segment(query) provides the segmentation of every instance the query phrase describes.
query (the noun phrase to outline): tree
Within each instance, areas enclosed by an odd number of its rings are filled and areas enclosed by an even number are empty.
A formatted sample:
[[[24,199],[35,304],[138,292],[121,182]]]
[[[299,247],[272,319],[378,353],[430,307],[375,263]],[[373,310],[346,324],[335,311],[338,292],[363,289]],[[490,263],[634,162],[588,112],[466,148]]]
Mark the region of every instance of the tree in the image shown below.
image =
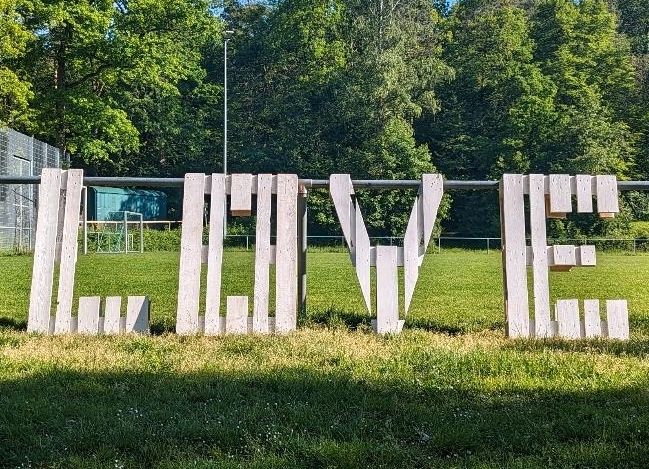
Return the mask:
[[[38,32],[36,39],[30,44],[23,67],[34,79],[34,130],[72,154],[74,162],[101,168],[119,169],[121,159],[126,158],[138,149],[140,131],[131,114],[133,102],[153,95],[160,100],[179,94],[179,84],[184,80],[200,77],[200,47],[214,31],[218,23],[211,13],[207,0],[179,0],[163,1],[143,0],[115,1],[109,0],[84,0],[73,2],[58,0],[36,0],[24,24],[31,30]]]
[[[0,0],[0,126],[7,125],[16,125],[26,122],[28,103],[33,96],[29,82],[16,73],[14,61],[22,56],[28,43],[32,37],[30,33],[23,25],[18,2],[14,0]]]

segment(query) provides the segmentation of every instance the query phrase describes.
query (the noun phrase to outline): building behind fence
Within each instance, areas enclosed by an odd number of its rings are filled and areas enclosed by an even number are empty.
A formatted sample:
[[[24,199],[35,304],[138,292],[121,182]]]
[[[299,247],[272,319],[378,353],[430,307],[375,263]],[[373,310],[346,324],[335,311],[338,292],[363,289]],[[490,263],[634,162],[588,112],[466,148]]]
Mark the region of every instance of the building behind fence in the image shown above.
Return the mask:
[[[25,184],[21,185],[0,185],[0,250],[28,250],[33,249],[34,244],[37,207],[38,185]],[[59,149],[31,137],[7,128],[0,128],[0,175],[7,176],[35,176],[40,175],[43,168],[50,167],[60,167],[63,159]]]

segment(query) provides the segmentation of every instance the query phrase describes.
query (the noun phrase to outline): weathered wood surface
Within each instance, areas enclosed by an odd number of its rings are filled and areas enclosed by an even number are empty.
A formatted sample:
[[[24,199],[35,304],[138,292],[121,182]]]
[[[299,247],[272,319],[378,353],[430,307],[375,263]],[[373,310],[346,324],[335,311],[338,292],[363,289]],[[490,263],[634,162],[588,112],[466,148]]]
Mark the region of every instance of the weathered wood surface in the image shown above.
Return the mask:
[[[248,296],[228,296],[227,298],[226,323],[226,333],[231,334],[246,334],[248,331]]]
[[[377,246],[376,251],[377,304],[377,333],[381,334],[398,332],[399,313],[398,310],[398,287],[397,264],[397,247],[393,246]]]
[[[502,255],[503,257],[504,295],[507,326],[507,333],[509,337],[529,337],[530,333],[529,305],[528,297],[526,263],[527,253],[525,237],[525,222],[523,188],[523,176],[514,174],[505,174],[501,182],[500,198],[501,208],[501,226],[503,245]]]
[[[628,305],[626,300],[607,300],[606,302],[607,314],[608,338],[623,340],[628,340],[630,335],[629,332]]]
[[[298,179],[296,175],[280,174],[277,178],[277,224],[276,255],[276,316],[275,333],[284,333],[295,330],[297,323],[297,209]]]
[[[579,305],[578,300],[574,299],[568,300],[558,300],[556,304],[556,315],[558,323],[558,333],[561,338],[576,339],[581,338],[581,326],[579,316]]]
[[[550,215],[553,216],[563,216],[564,214],[572,212],[571,183],[570,176],[563,174],[553,174],[549,176],[549,193]]]
[[[213,335],[222,333],[220,314],[220,309],[222,278],[223,245],[224,233],[224,223],[226,200],[226,183],[224,174],[213,173],[210,179],[211,194],[210,199],[210,213],[207,257],[206,300],[204,322],[204,334]]]
[[[177,334],[195,334],[199,332],[199,309],[200,287],[202,240],[205,180],[204,173],[190,173],[185,176],[183,202],[183,221],[181,231],[181,245],[176,329]]]
[[[98,295],[91,297],[79,297],[78,321],[77,332],[81,334],[97,335],[101,332],[99,318],[100,320],[100,309],[101,299]]]
[[[61,241],[61,250],[56,314],[55,319],[55,333],[66,333],[71,332],[72,306],[73,298],[78,245],[79,218],[81,205],[81,196],[83,184],[83,170],[72,169],[67,171],[65,204],[63,212],[63,217]]]
[[[256,333],[269,333],[269,306],[271,251],[270,237],[271,233],[271,220],[272,186],[273,176],[269,174],[262,174],[257,176],[257,212],[255,246],[255,271],[254,290],[252,331]]]
[[[61,171],[57,169],[44,168],[42,174],[39,189],[39,197],[40,201],[37,220],[32,279],[28,320],[28,332],[48,333],[50,331],[52,294],[59,209],[59,202],[61,186]]]
[[[230,211],[233,216],[250,216],[252,212],[252,187],[253,178],[251,174],[231,174]]]
[[[600,302],[596,299],[588,299],[584,301],[584,338],[594,338],[602,336],[602,327],[600,315]]]
[[[125,332],[129,333],[133,332],[149,334],[149,326],[150,304],[149,299],[145,296],[129,296],[127,302],[127,308],[125,326]]]
[[[108,335],[116,335],[124,332],[123,325],[121,319],[121,297],[117,296],[106,297],[105,301],[104,322],[103,332]]]
[[[578,213],[593,213],[593,193],[592,189],[593,183],[593,178],[589,175],[576,175],[576,187],[577,209]]]
[[[534,332],[536,337],[550,337],[552,333],[551,326],[551,315],[549,293],[549,273],[547,247],[545,198],[545,175],[533,174],[528,176],[530,207],[531,247],[532,255],[534,303]]]
[[[597,210],[601,218],[611,218],[617,213],[619,213],[619,204],[616,177],[611,175],[599,175],[595,177],[596,182]]]

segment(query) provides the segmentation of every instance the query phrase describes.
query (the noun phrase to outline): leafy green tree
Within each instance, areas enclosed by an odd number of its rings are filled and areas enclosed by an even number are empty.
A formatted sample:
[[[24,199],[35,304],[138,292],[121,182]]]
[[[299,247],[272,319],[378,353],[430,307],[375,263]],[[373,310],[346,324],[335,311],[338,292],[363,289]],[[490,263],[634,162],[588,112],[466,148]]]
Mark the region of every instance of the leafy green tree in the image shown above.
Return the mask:
[[[14,61],[23,55],[28,42],[32,39],[32,34],[24,27],[21,15],[19,11],[20,6],[16,0],[0,0],[0,125],[16,125],[26,122],[28,103],[32,96],[29,82],[16,73]]]
[[[153,95],[160,100],[179,94],[179,85],[182,81],[200,75],[200,47],[217,28],[218,22],[211,13],[209,3],[202,0],[176,0],[164,1],[142,0],[116,1],[108,0],[83,0],[72,2],[60,0],[35,0],[24,26],[39,33],[29,47],[23,67],[34,79],[34,128],[36,133],[49,139],[73,155],[74,161],[92,165],[96,168],[119,168],[121,158],[126,158],[139,148],[141,132],[131,114],[134,101]]]

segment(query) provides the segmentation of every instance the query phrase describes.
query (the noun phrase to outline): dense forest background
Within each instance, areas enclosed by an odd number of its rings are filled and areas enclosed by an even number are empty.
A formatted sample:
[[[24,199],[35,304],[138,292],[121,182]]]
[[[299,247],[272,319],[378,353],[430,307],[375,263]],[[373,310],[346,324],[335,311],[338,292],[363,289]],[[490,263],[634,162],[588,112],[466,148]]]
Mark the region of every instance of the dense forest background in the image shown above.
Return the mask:
[[[233,30],[229,42],[229,171],[234,172],[297,172],[301,177],[326,178],[332,172],[349,172],[356,178],[416,179],[422,172],[439,171],[448,179],[496,179],[504,172],[616,173],[620,178],[649,179],[649,3],[645,0],[461,0],[453,4],[432,0],[278,0],[274,2],[182,0],[0,0],[0,123],[58,145],[70,154],[72,165],[102,175],[179,176],[189,171],[222,171],[223,71],[224,31]],[[498,235],[496,194],[455,193],[445,223],[446,231],[475,235]],[[374,233],[401,234],[413,194],[394,192],[360,194],[366,218]],[[625,213],[614,223],[573,220],[553,224],[554,234],[619,234],[629,229],[629,219],[649,220],[648,199],[639,193],[625,196]],[[312,233],[336,230],[326,194],[315,194],[310,201]]]

